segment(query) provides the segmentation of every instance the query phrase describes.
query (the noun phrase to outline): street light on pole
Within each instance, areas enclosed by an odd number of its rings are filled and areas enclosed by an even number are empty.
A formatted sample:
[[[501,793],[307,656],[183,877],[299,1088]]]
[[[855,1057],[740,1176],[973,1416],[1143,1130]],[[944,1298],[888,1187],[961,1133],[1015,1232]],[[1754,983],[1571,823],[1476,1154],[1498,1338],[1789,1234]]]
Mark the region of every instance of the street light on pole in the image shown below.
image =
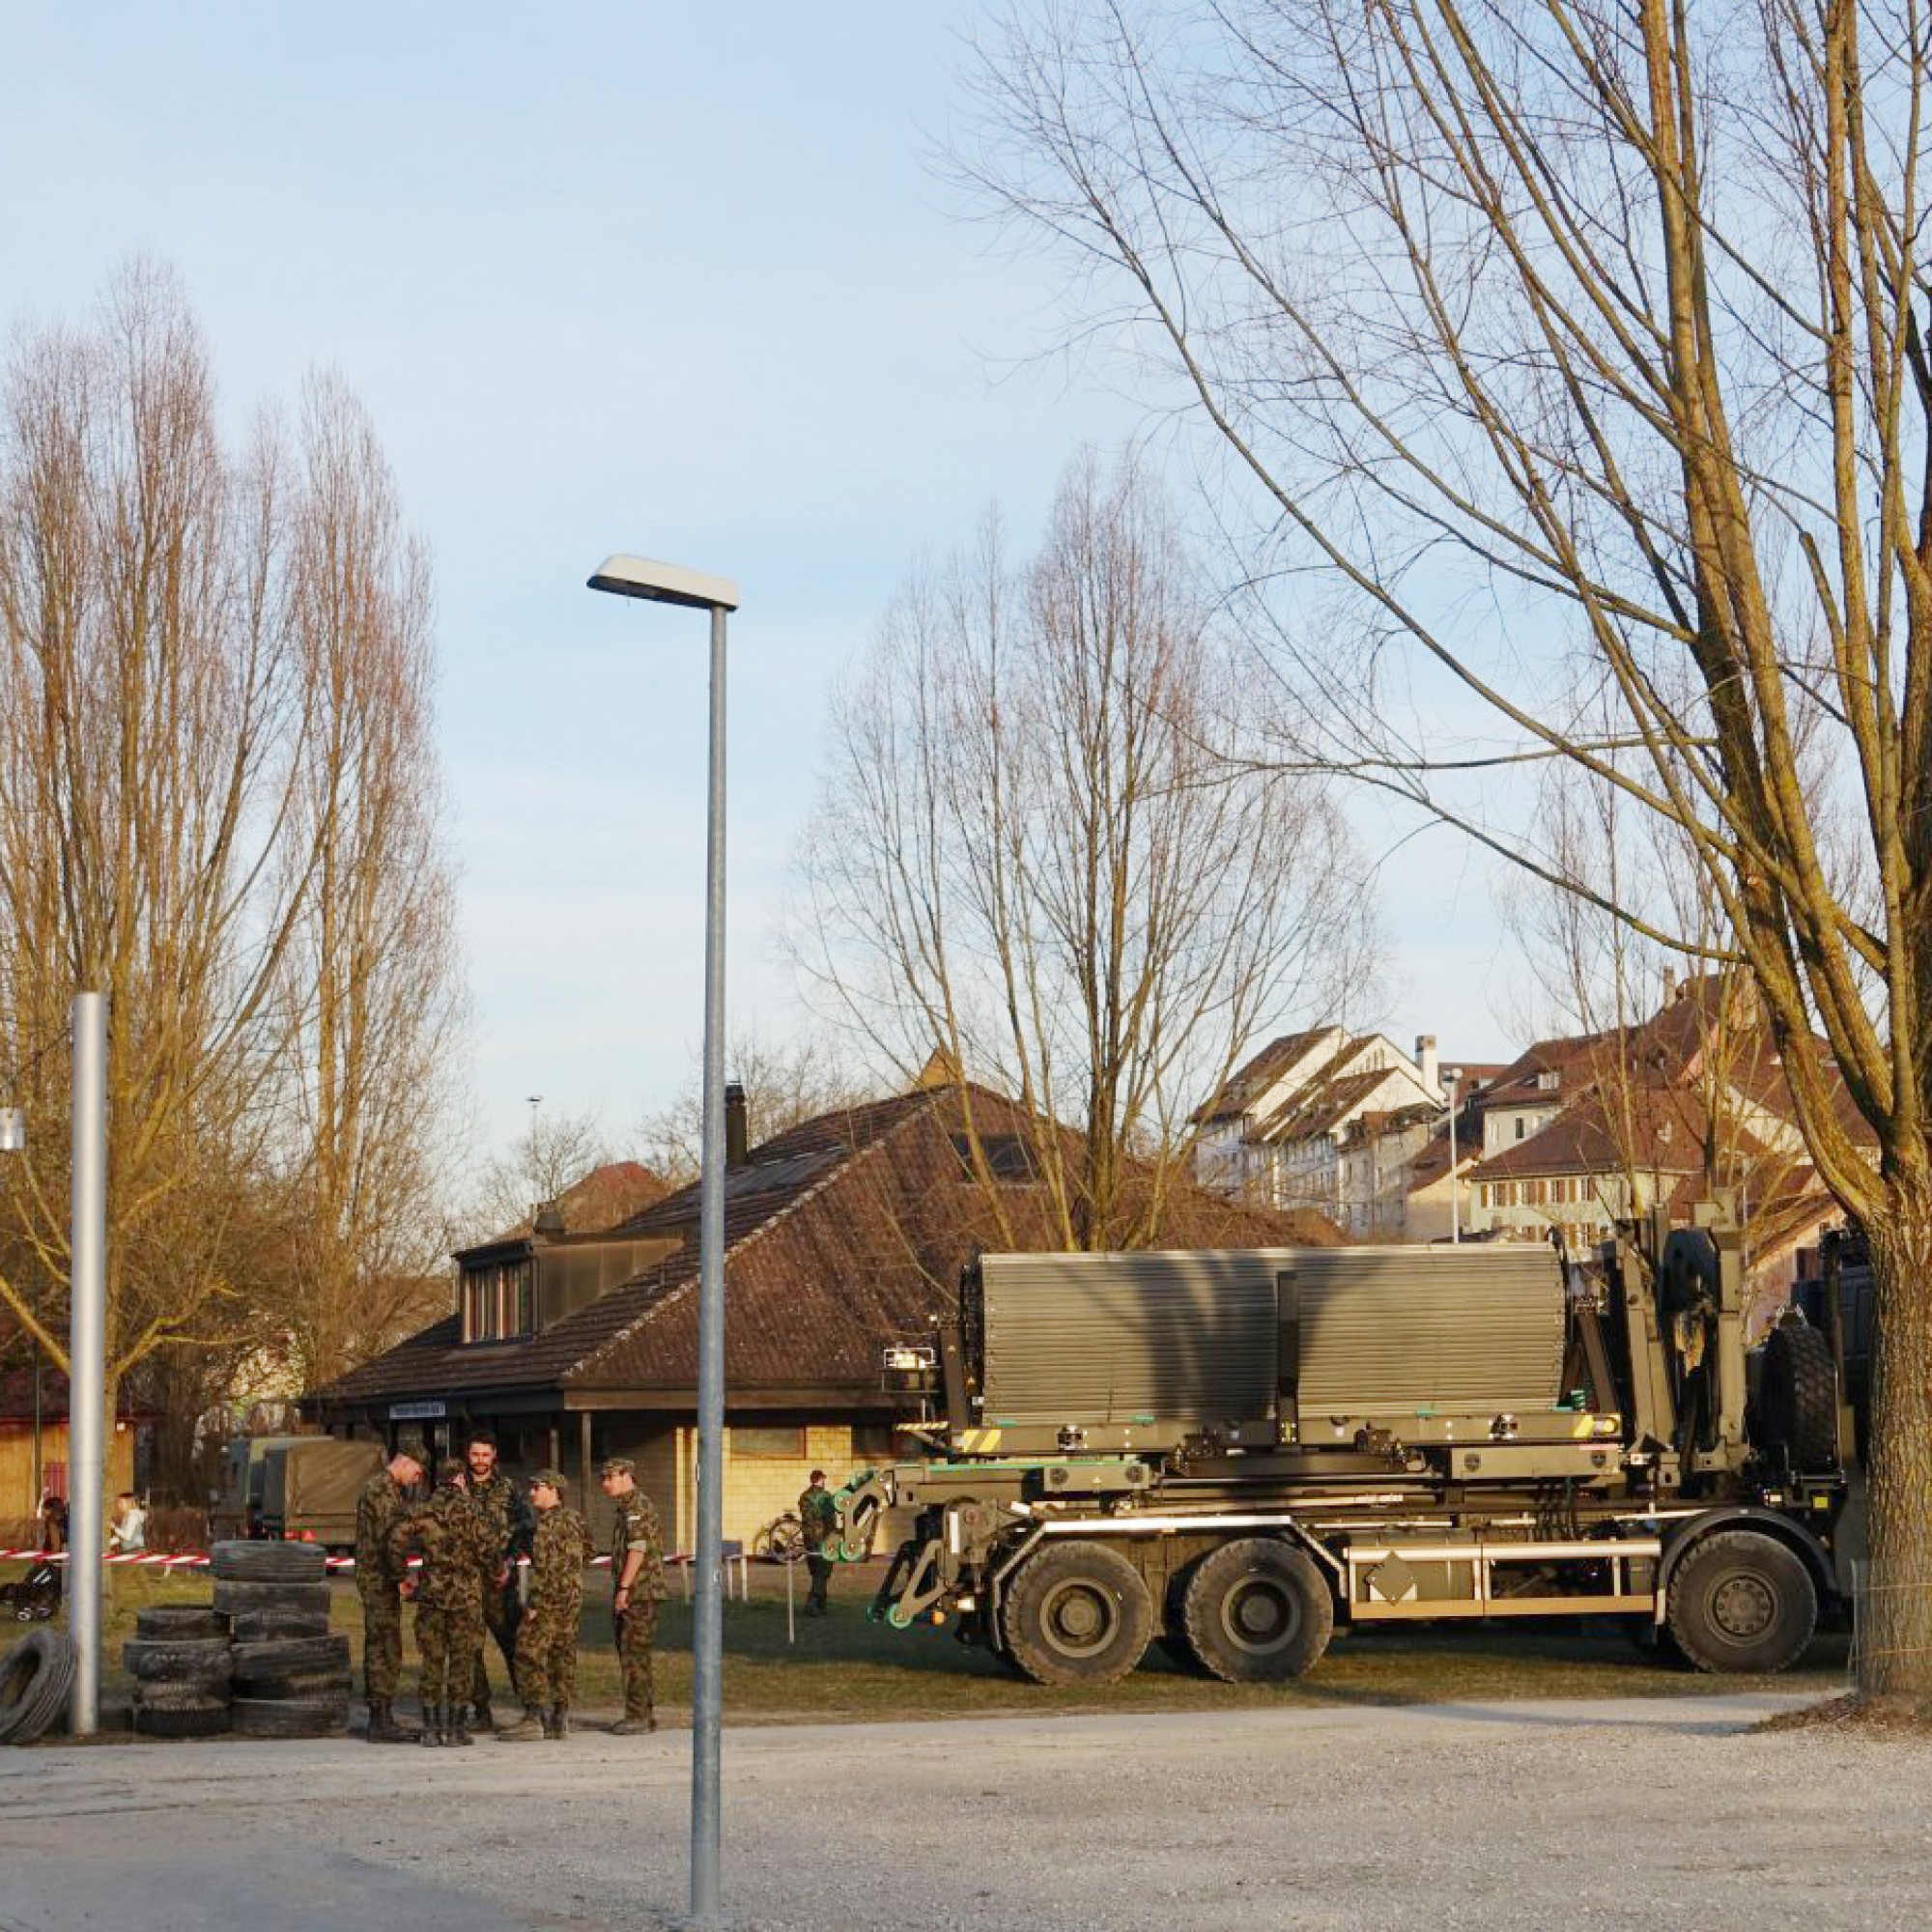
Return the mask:
[[[1460,1066],[1444,1069],[1442,1077],[1447,1094],[1449,1110],[1449,1168],[1452,1244],[1460,1244],[1460,1208],[1457,1145],[1457,1109],[1458,1088],[1463,1072]]]
[[[727,580],[640,557],[621,554],[608,558],[588,580],[589,588],[710,611],[709,743],[699,1248],[698,1450],[694,1668],[691,1877],[689,1926],[699,1932],[724,1926],[721,1890],[722,1638],[723,1634],[722,1512],[724,1401],[724,1028],[726,614],[739,607],[738,587]]]

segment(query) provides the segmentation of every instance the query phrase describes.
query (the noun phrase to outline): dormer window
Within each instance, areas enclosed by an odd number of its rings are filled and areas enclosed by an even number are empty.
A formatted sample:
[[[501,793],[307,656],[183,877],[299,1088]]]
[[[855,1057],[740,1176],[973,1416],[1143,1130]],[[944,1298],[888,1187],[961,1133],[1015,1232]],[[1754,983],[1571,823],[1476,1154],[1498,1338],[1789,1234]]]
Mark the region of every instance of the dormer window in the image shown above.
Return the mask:
[[[482,1343],[514,1339],[535,1333],[535,1314],[531,1259],[526,1258],[485,1263],[465,1267],[462,1280],[463,1331],[465,1343]]]

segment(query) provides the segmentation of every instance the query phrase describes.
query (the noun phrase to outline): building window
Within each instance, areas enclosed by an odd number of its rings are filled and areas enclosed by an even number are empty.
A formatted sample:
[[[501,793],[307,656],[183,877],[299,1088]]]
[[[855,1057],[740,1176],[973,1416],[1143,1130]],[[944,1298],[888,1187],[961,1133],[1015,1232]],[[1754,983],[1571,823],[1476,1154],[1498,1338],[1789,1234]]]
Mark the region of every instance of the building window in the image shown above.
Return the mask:
[[[1021,1136],[1010,1134],[980,1135],[980,1150],[991,1178],[1000,1181],[1026,1183],[1037,1179],[1032,1151]],[[969,1178],[977,1178],[971,1136],[961,1131],[952,1136],[955,1153]]]
[[[485,1264],[463,1271],[463,1332],[466,1343],[484,1343],[514,1339],[535,1333],[532,1264],[528,1257],[517,1261]]]
[[[776,1460],[802,1461],[807,1458],[806,1430],[802,1427],[733,1427],[729,1431],[730,1449],[734,1457]]]
[[[1520,1141],[1524,1138],[1526,1122],[1523,1116],[1519,1115],[1515,1118],[1514,1128],[1514,1136],[1517,1141]]]

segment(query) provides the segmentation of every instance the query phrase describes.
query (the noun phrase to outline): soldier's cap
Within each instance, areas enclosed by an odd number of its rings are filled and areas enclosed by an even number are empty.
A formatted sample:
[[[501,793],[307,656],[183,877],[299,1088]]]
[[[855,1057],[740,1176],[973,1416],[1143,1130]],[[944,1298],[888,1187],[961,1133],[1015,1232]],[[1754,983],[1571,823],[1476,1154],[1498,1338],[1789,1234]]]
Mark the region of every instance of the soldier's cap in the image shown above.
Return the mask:
[[[600,1463],[598,1473],[600,1479],[615,1475],[635,1476],[636,1465],[633,1459],[625,1457],[609,1457]]]
[[[468,1470],[466,1463],[459,1458],[445,1457],[437,1463],[437,1481],[439,1486],[450,1484],[467,1478]]]
[[[534,1472],[529,1479],[529,1487],[545,1486],[562,1493],[566,1486],[566,1479],[562,1473],[553,1468],[542,1468]]]
[[[412,1434],[399,1437],[392,1456],[406,1458],[414,1462],[421,1467],[427,1467],[430,1460],[428,1451],[421,1437]]]

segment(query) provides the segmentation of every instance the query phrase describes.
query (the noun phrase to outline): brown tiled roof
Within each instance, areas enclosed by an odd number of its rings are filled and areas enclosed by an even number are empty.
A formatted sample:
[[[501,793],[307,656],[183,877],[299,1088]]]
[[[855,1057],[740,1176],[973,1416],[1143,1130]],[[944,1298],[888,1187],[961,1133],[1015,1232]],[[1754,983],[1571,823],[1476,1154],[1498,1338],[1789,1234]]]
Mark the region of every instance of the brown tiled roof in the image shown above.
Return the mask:
[[[1345,1072],[1326,1071],[1293,1096],[1292,1104],[1264,1122],[1260,1131],[1268,1141],[1286,1143],[1329,1133],[1346,1122],[1351,1113],[1390,1076],[1391,1068],[1382,1067]]]
[[[644,1164],[627,1160],[604,1164],[583,1175],[555,1199],[567,1236],[606,1233],[668,1191],[668,1183]],[[533,1231],[533,1217],[526,1213],[515,1226],[457,1253],[480,1253],[483,1249],[527,1241]]]
[[[736,1400],[837,1395],[877,1403],[880,1344],[918,1331],[952,1306],[959,1267],[980,1247],[1049,1245],[1041,1189],[1023,1181],[1002,1195],[1008,1223],[1002,1228],[963,1165],[954,1142],[969,1107],[980,1135],[1025,1133],[1026,1116],[1002,1097],[972,1087],[923,1091],[819,1117],[771,1140],[727,1177],[725,1213],[726,1378]],[[307,1399],[316,1406],[365,1405],[426,1393],[459,1400],[524,1390],[660,1392],[669,1405],[696,1386],[698,1188],[690,1186],[633,1216],[619,1231],[625,1237],[688,1236],[665,1261],[530,1339],[466,1347],[454,1315]],[[1320,1217],[1286,1217],[1177,1184],[1165,1227],[1176,1245],[1318,1245],[1343,1238]]]
[[[1195,1124],[1236,1117],[1245,1112],[1286,1069],[1301,1059],[1334,1030],[1325,1026],[1276,1037],[1232,1073],[1215,1094],[1190,1117]]]
[[[1625,1101],[1593,1089],[1538,1132],[1478,1165],[1471,1178],[1479,1181],[1532,1177],[1620,1171],[1626,1164],[1643,1172],[1702,1175],[1709,1117],[1697,1094],[1689,1088],[1655,1085],[1633,1089]],[[1724,1147],[1733,1155],[1754,1160],[1765,1152],[1757,1139],[1733,1122],[1723,1130]]]

